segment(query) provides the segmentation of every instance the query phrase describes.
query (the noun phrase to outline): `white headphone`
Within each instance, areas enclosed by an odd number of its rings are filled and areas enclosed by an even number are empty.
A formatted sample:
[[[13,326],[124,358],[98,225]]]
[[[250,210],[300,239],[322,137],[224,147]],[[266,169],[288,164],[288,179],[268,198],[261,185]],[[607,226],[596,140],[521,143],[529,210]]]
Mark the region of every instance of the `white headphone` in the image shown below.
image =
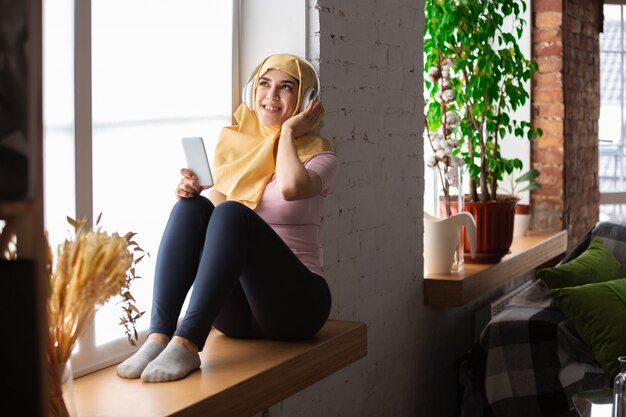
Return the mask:
[[[316,69],[307,61],[300,58],[299,61],[305,63],[311,70],[315,76],[316,84],[316,88],[308,88],[304,93],[299,112],[303,112],[311,101],[320,97],[320,80]],[[242,103],[249,109],[254,112],[254,82],[265,60],[254,71],[242,91]]]

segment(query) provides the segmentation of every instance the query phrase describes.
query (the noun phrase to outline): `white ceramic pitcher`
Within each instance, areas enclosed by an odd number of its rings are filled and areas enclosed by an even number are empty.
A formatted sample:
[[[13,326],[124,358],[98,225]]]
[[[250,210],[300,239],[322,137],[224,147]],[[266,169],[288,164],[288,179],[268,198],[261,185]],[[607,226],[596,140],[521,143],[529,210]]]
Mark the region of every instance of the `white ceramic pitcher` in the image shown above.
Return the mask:
[[[461,227],[465,226],[469,240],[471,257],[474,258],[476,253],[476,225],[474,217],[470,213],[464,212],[453,215],[447,218],[441,218],[433,217],[424,211],[424,269],[426,273],[433,274],[450,274],[454,260],[454,255],[459,239]]]

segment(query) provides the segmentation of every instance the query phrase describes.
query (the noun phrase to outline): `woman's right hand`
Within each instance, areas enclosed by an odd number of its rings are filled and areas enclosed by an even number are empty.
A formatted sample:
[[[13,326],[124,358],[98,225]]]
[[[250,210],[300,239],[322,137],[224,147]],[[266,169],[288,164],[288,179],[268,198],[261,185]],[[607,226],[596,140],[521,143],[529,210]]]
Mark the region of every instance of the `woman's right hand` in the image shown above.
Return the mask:
[[[176,189],[175,194],[177,198],[190,198],[198,194],[203,190],[210,188],[206,186],[200,186],[197,177],[192,170],[183,167],[180,171],[183,177],[180,182]]]
[[[309,103],[305,110],[293,116],[284,122],[282,126],[282,130],[291,130],[293,134],[293,138],[295,139],[312,131],[319,125],[323,112],[323,106],[318,98]]]

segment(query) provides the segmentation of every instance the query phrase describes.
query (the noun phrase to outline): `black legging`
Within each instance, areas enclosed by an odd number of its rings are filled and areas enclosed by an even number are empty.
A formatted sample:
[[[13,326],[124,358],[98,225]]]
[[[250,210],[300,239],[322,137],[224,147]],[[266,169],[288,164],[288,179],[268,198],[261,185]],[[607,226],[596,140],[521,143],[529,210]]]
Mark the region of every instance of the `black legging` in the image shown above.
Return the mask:
[[[201,351],[212,326],[229,336],[241,338],[266,338],[276,340],[303,340],[317,333],[328,318],[331,302],[330,291],[325,280],[308,269],[292,252],[270,226],[248,207],[233,201],[223,202],[216,207],[204,196],[178,200],[171,213],[159,249],[156,264],[153,301],[149,334],[155,332],[183,337],[195,343]],[[193,290],[184,319],[177,329],[177,323],[183,303],[193,283]]]

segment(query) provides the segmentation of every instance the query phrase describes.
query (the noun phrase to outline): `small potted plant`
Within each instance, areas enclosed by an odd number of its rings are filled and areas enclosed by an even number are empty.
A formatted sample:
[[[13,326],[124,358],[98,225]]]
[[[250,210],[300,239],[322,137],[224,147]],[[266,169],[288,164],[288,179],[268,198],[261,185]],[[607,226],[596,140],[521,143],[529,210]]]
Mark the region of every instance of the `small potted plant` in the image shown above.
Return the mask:
[[[530,140],[542,134],[541,129],[535,129],[529,122],[516,120],[511,117],[512,112],[525,104],[529,97],[526,84],[538,69],[537,65],[524,56],[518,45],[526,22],[522,16],[527,6],[524,0],[503,0],[496,2],[489,0],[425,0],[425,65],[427,97],[426,102],[427,125],[430,132],[437,132],[448,118],[459,119],[458,125],[447,135],[449,141],[461,145],[451,153],[462,159],[469,175],[469,191],[465,198],[464,209],[474,214],[477,225],[477,260],[488,262],[496,261],[506,254],[512,242],[515,206],[518,200],[515,196],[498,194],[498,181],[502,180],[504,174],[522,168],[522,162],[517,158],[509,159],[501,154],[501,141],[508,137]],[[505,20],[512,23],[512,31],[505,30]],[[446,100],[445,113],[442,113],[441,100]],[[439,79],[447,79],[447,83],[433,82]]]
[[[542,188],[540,183],[536,181],[540,174],[538,170],[532,168],[517,177],[512,174],[506,174],[504,178],[505,185],[501,184],[500,188],[506,193],[517,197],[521,201],[522,197],[522,193]],[[515,212],[514,231],[513,236],[526,236],[529,230],[530,218],[530,204],[522,203],[517,203]]]

